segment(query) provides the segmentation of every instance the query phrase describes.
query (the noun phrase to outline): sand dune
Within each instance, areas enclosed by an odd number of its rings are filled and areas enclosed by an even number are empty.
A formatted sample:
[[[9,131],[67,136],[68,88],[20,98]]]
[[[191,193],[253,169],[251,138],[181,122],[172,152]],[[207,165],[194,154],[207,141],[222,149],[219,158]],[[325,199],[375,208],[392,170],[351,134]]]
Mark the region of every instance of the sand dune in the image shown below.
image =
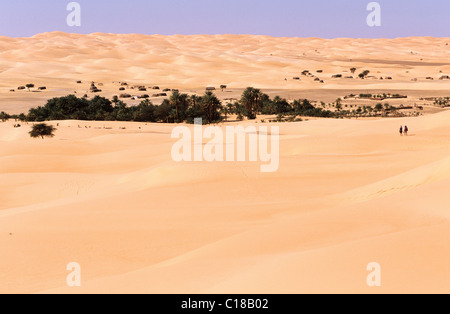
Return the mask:
[[[345,120],[318,120],[280,125],[280,170],[272,174],[259,173],[259,166],[252,163],[174,163],[170,157],[172,125],[108,122],[104,130],[104,122],[61,121],[55,139],[33,140],[28,137],[29,125],[14,130],[11,122],[0,124],[1,143],[0,236],[0,292],[58,292],[69,293],[118,292],[159,293],[338,292],[388,293],[395,292],[450,292],[450,286],[450,231],[448,186],[450,182],[449,159],[450,146],[448,121],[450,112],[416,118],[365,121]],[[65,287],[66,264],[77,261],[82,267],[82,288]],[[366,284],[366,265],[376,261],[382,266],[382,287],[370,289]],[[407,123],[413,136],[398,137],[398,125]]]
[[[202,93],[206,86],[228,85],[229,93],[219,93],[220,98],[237,97],[242,89],[249,86],[275,90],[284,97],[294,97],[295,91],[314,90],[312,97],[317,100],[331,101],[348,93],[360,90],[406,90],[423,91],[421,96],[448,96],[441,93],[448,91],[450,80],[438,80],[441,76],[450,75],[450,61],[449,38],[350,39],[286,38],[276,38],[264,36],[234,35],[200,36],[161,36],[101,34],[82,35],[55,32],[42,34],[29,38],[0,38],[0,109],[13,113],[19,113],[33,106],[44,104],[47,98],[66,95],[75,91],[81,96],[88,92],[91,81],[104,83],[101,95],[108,97],[119,94],[118,87],[113,81],[126,81],[130,83],[181,89],[185,91]],[[41,93],[15,92],[9,90],[32,82],[38,86],[47,86],[47,91]],[[371,71],[372,79],[356,80],[357,75],[366,69]],[[300,76],[303,70],[308,70],[325,83],[316,82],[313,77]],[[356,77],[353,79],[332,79],[333,74]],[[336,90],[331,97],[324,97],[323,90]],[[354,67],[358,70],[354,75],[349,70]],[[381,77],[392,77],[392,80],[380,80]],[[75,84],[81,79],[84,84]],[[302,80],[292,80],[299,76]]]
[[[260,163],[175,163],[171,157],[173,125],[118,122],[52,121],[58,129],[54,138],[42,140],[29,138],[30,123],[13,129],[13,121],[0,123],[0,293],[117,293],[245,293],[358,292],[367,293],[422,292],[450,293],[450,219],[448,187],[450,183],[450,111],[440,108],[438,113],[412,118],[357,120],[320,119],[280,125],[280,167],[276,173],[260,173]],[[420,104],[420,97],[449,95],[450,80],[438,80],[442,75],[450,75],[450,38],[349,39],[277,38],[262,36],[158,36],[100,34],[80,35],[55,32],[37,35],[31,38],[0,38],[0,111],[19,113],[46,102],[51,97],[88,93],[91,81],[103,83],[101,96],[110,97],[119,93],[120,82],[128,81],[127,93],[133,84],[174,88],[190,93],[203,93],[206,86],[229,85],[226,91],[216,91],[220,98],[237,98],[245,87],[252,85],[261,88],[272,96],[278,94],[289,99],[305,97],[318,101],[332,101],[352,92],[391,91],[409,95],[408,104]],[[82,286],[74,289],[66,286],[66,265],[72,262],[81,264]],[[367,265],[372,262],[381,264],[382,287],[370,288],[366,285]],[[375,79],[332,79],[333,74],[349,75],[351,67],[370,70]],[[48,87],[44,92],[8,91],[28,83]],[[407,124],[410,128],[410,137],[399,137],[398,127]],[[300,74],[307,69],[325,83]],[[242,124],[261,126],[261,121]],[[163,98],[151,98],[156,104]]]

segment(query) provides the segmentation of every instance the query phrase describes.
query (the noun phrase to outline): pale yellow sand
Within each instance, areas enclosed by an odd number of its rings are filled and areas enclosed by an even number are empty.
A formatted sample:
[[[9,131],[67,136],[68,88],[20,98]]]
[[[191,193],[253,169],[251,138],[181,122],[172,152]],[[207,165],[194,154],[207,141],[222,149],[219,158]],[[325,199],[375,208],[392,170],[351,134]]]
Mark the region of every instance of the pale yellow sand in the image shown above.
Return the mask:
[[[30,124],[13,129],[14,122],[0,123],[0,293],[9,292],[181,292],[185,293],[296,292],[450,292],[450,220],[448,187],[450,183],[450,111],[414,118],[377,120],[316,120],[281,125],[281,156],[279,172],[262,175],[258,163],[174,163],[170,157],[172,125],[135,123],[59,121],[55,139],[29,139]],[[279,94],[290,99],[298,97],[329,101],[353,92],[391,91],[409,95],[408,104],[421,104],[420,97],[449,96],[450,81],[437,79],[450,73],[448,38],[404,38],[395,40],[274,38],[261,36],[153,36],[104,34],[78,35],[51,33],[22,39],[0,38],[0,111],[19,113],[46,102],[48,98],[76,92],[79,97],[89,90],[90,82],[103,83],[101,96],[119,95],[117,80],[201,94],[206,86],[228,85],[228,92],[216,91],[220,98],[237,98],[246,86],[260,87],[272,95]],[[330,79],[333,74],[350,75],[349,69],[354,66],[360,72],[366,68],[378,77],[392,76],[393,80]],[[82,288],[66,288],[66,264],[76,262],[82,266]],[[370,289],[366,284],[366,265],[378,261],[382,270],[382,287]],[[48,87],[43,93],[9,90],[28,83]],[[322,85],[300,74],[306,69],[326,82]],[[398,127],[407,123],[412,136],[399,138]],[[126,93],[142,94],[128,89]]]
[[[448,189],[450,182],[450,111],[416,118],[366,121],[344,120],[318,120],[280,125],[280,171],[270,174],[259,173],[259,163],[174,163],[170,157],[172,125],[61,121],[54,139],[33,140],[28,137],[29,124],[14,130],[12,122],[0,123],[0,292],[61,292],[65,293],[98,292],[206,293],[357,292],[369,293],[414,292],[450,293],[450,218]],[[66,288],[66,264],[76,262],[82,266],[82,288]],[[370,289],[366,284],[366,265],[378,261],[382,271],[382,287]],[[400,137],[396,131],[401,124],[409,124],[412,136]]]

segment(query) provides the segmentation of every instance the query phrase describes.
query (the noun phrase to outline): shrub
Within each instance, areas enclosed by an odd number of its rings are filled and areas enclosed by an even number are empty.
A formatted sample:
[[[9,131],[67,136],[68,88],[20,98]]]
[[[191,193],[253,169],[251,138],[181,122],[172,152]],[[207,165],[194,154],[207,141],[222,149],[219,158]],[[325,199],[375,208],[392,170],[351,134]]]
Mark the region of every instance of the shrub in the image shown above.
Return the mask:
[[[54,137],[54,133],[56,130],[53,126],[45,124],[46,123],[39,123],[41,124],[37,124],[33,125],[32,129],[29,133],[32,138],[37,138],[42,137],[40,138],[44,139],[44,137]]]
[[[8,113],[2,112],[0,114],[0,119],[2,122],[6,122],[9,118],[10,120],[10,115],[6,114]]]

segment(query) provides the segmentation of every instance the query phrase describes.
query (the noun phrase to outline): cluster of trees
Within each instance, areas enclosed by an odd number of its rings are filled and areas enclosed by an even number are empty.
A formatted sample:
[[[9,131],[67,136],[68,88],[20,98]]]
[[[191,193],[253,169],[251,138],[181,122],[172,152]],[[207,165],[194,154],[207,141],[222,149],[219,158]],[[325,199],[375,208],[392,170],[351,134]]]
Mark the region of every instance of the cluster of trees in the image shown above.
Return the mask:
[[[358,106],[351,110],[343,109],[342,104],[337,103],[335,106],[339,113],[339,117],[368,117],[377,116],[380,114],[383,116],[401,116],[397,108],[392,106],[387,103],[384,104],[380,103],[376,104],[374,107],[370,106]],[[355,105],[350,105],[351,109]],[[345,105],[346,109],[349,105]]]
[[[0,111],[0,121],[5,122],[12,117],[6,113],[2,111],[1,113]]]
[[[367,77],[370,72],[369,70],[366,70],[364,71],[358,75],[359,78],[364,79]]]
[[[334,112],[315,107],[309,100],[305,99],[295,100],[290,104],[286,99],[276,96],[272,100],[268,95],[263,93],[258,89],[249,87],[244,92],[241,97],[240,101],[236,102],[233,104],[228,105],[228,111],[231,113],[237,114],[238,118],[248,117],[248,119],[256,119],[257,114],[270,115],[283,115],[321,117],[333,117],[337,116]]]
[[[398,109],[387,104],[378,103],[374,108],[367,106],[357,108],[353,110],[345,110],[339,97],[333,105],[329,103],[329,107],[333,106],[336,110],[325,110],[326,104],[322,102],[321,107],[316,107],[307,99],[296,100],[289,102],[285,99],[278,96],[271,98],[257,89],[249,87],[243,93],[239,101],[223,105],[213,92],[207,90],[203,96],[185,94],[174,91],[169,99],[165,99],[161,105],[153,105],[149,99],[145,99],[138,106],[128,106],[116,96],[111,100],[100,96],[96,96],[90,100],[85,97],[81,98],[72,95],[48,100],[45,106],[30,109],[27,115],[23,113],[19,115],[9,115],[4,112],[0,112],[0,121],[6,121],[12,118],[22,121],[39,122],[54,120],[83,120],[106,121],[133,121],[140,122],[193,123],[195,118],[202,118],[205,124],[220,122],[230,114],[235,114],[240,121],[245,117],[255,120],[258,114],[267,115],[277,115],[277,121],[281,122],[288,121],[302,121],[298,116],[337,118],[360,116],[371,116],[380,112],[388,116],[390,112],[396,116]],[[33,125],[30,137],[52,137],[56,129],[43,123]],[[374,96],[370,94],[361,94],[360,98],[368,98]],[[450,98],[443,98],[439,103],[447,103]]]
[[[174,91],[169,99],[164,100],[162,104],[158,106],[153,105],[149,99],[144,100],[137,106],[129,106],[115,96],[112,100],[103,97],[97,96],[90,100],[85,98],[79,98],[73,95],[48,100],[46,105],[30,109],[28,114],[17,118],[29,121],[35,121],[39,122],[49,120],[85,120],[108,121],[126,121],[149,122],[180,122],[193,120],[194,118],[201,117],[208,123],[212,123],[220,120],[221,116],[220,112],[221,106],[220,100],[211,92],[206,92],[204,96],[191,96]]]
[[[450,104],[450,97],[445,97],[441,98],[435,99],[434,103],[435,105],[444,106],[449,106]]]
[[[260,114],[268,115],[272,114],[312,116],[317,117],[335,117],[337,113],[315,107],[307,100],[296,100],[292,103],[278,96],[272,99],[268,95],[261,92],[261,90],[249,87],[243,93],[239,101],[225,105],[219,100],[213,92],[208,91],[202,96],[184,94],[174,90],[171,96],[163,101],[161,105],[153,105],[151,101],[146,99],[136,106],[127,106],[127,104],[115,97],[111,100],[97,95],[94,99],[79,98],[73,95],[50,99],[45,106],[30,109],[28,115],[11,116],[22,121],[39,122],[53,120],[81,120],[114,121],[156,122],[179,123],[184,122],[193,123],[195,118],[202,118],[205,123],[215,123],[227,118],[229,114],[236,114],[239,119],[247,118],[254,119]],[[5,119],[11,118],[4,113]],[[0,115],[0,119],[4,116]]]
[[[202,118],[205,124],[219,122],[233,114],[240,120],[246,118],[255,119],[258,114],[267,115],[277,115],[279,120],[287,116],[286,121],[294,120],[298,116],[336,118],[377,114],[381,112],[387,115],[390,112],[396,113],[396,109],[388,104],[377,104],[374,108],[365,106],[349,110],[345,109],[350,105],[343,105],[340,98],[331,106],[336,110],[326,110],[326,104],[322,102],[321,107],[316,107],[307,99],[294,100],[292,103],[278,96],[271,98],[260,90],[250,87],[243,92],[239,101],[223,105],[213,92],[208,91],[202,96],[184,94],[176,91],[160,105],[153,105],[149,99],[145,99],[138,106],[129,106],[115,96],[112,100],[96,95],[93,99],[79,98],[73,95],[50,99],[45,106],[30,109],[27,115],[23,114],[11,116],[3,112],[0,113],[0,120],[5,121],[13,117],[21,121],[40,122],[52,120],[84,120],[107,121],[134,121],[138,122],[193,123],[195,118]],[[361,98],[373,96],[361,94]]]

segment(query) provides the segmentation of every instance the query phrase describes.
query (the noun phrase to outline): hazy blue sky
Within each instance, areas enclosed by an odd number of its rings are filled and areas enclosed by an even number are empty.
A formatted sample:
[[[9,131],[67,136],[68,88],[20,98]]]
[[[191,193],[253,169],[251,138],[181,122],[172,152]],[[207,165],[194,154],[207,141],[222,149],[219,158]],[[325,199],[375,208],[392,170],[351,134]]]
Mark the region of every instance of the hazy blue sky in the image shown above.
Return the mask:
[[[175,34],[259,34],[275,36],[320,37],[326,38],[345,37],[384,37],[425,36],[450,37],[450,0],[379,0],[382,10],[382,27],[369,27],[366,22],[367,14],[366,7],[370,0],[202,0],[79,0],[82,10],[82,27],[69,27],[66,23],[68,0],[0,0],[0,35],[17,37],[28,36],[43,32],[60,31],[79,33],[105,32],[110,33]]]

